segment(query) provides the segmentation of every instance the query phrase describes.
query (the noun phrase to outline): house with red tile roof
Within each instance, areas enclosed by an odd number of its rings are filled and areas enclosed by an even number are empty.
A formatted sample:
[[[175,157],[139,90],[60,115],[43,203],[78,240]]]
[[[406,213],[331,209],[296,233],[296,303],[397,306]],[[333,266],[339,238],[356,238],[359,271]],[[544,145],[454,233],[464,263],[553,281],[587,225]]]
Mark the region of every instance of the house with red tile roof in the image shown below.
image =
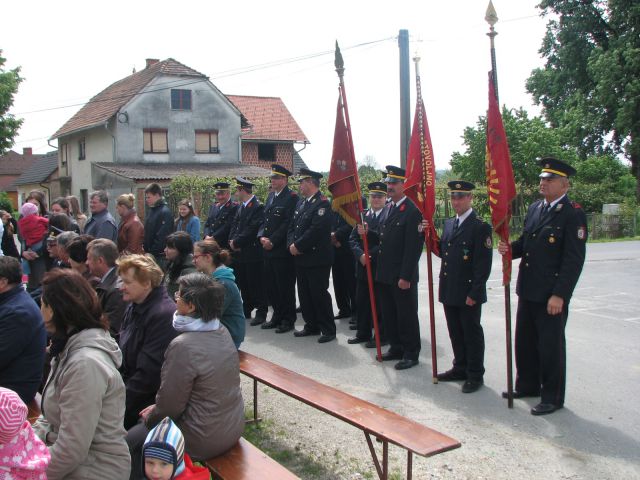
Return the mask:
[[[113,83],[95,96],[50,137],[58,140],[60,181],[68,193],[79,197],[84,210],[88,206],[88,193],[96,189],[106,189],[113,198],[122,193],[139,193],[150,180],[168,187],[172,178],[180,174],[217,177],[229,174],[251,177],[267,175],[272,162],[278,163],[292,170],[302,161],[298,153],[309,141],[280,98],[272,97],[227,96],[220,92],[207,76],[173,59],[162,60],[147,59],[145,68]]]
[[[0,191],[6,192],[13,205],[13,208],[17,210],[22,200],[18,195],[18,188],[15,183],[23,173],[28,170],[36,160],[40,159],[44,155],[36,154],[34,155],[31,147],[26,147],[21,154],[15,151],[11,150],[0,156]]]

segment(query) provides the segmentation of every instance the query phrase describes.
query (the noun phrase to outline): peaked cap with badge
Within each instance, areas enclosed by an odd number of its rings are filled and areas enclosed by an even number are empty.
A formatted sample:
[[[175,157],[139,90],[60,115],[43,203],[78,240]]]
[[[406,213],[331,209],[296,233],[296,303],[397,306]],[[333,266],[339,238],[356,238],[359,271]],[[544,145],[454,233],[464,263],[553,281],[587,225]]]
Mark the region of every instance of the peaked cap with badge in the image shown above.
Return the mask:
[[[292,176],[292,174],[289,170],[282,166],[275,163],[271,165],[271,172],[270,176],[271,178],[278,177],[287,177],[287,178]]]
[[[567,177],[574,176],[577,172],[572,166],[560,160],[553,157],[546,157],[537,161],[543,169],[539,176],[541,178]]]
[[[387,176],[382,180],[387,183],[403,183],[406,178],[406,173],[405,169],[396,166],[390,165],[386,165],[386,172],[382,172]]]
[[[302,167],[299,172],[298,177],[298,179],[300,182],[306,179],[313,178],[319,180],[324,177],[321,173],[313,171],[305,167]]]

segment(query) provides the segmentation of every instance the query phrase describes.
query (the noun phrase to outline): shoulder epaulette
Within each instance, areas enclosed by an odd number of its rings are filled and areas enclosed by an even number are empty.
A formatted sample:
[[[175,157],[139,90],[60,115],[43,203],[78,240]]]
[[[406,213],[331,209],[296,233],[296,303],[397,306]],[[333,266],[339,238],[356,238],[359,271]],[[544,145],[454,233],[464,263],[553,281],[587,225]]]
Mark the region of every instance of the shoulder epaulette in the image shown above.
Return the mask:
[[[578,203],[574,201],[571,201],[571,206],[572,204],[573,208],[579,209],[583,209],[581,205]]]

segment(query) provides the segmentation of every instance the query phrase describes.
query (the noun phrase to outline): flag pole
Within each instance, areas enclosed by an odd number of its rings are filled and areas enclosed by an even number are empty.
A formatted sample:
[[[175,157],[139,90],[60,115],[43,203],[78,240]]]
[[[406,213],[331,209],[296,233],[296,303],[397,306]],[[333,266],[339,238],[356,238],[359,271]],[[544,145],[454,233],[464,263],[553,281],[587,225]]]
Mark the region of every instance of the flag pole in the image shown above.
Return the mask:
[[[429,306],[430,324],[431,349],[432,361],[432,383],[438,384],[437,373],[437,355],[435,322],[434,301],[433,280],[431,238],[432,230],[429,225],[424,229],[427,257]],[[416,55],[413,59],[415,66],[416,76],[417,104],[420,110],[418,113],[418,123],[420,139],[420,158],[422,166],[422,192],[423,198],[427,199],[427,171],[426,160],[424,154],[425,146],[424,129],[423,127],[424,123],[422,107],[421,82],[420,83],[419,65],[420,57]]]
[[[376,358],[378,362],[382,362],[382,356],[379,331],[379,326],[376,305],[373,280],[371,270],[371,264],[367,234],[366,230],[362,237],[365,260],[365,268],[367,275],[370,303],[375,335],[375,339],[377,355]],[[339,80],[339,89],[343,107],[351,157],[355,165],[355,157],[354,146],[351,131],[349,115],[344,83],[344,62],[337,42],[336,40],[335,59],[335,65]],[[359,177],[356,169],[355,181],[358,199],[358,208],[360,215],[360,221],[364,228],[364,213]]]
[[[505,314],[505,329],[506,345],[507,367],[507,386],[508,408],[513,408],[513,392],[512,351],[512,329],[511,312],[510,289],[510,280],[504,282]],[[485,19],[491,28],[487,35],[490,39],[490,48],[492,71],[491,77],[495,92],[496,100],[499,107],[499,101],[495,47],[494,40],[497,33],[494,27],[498,20],[497,13],[493,5],[491,0],[490,0],[486,12]],[[502,255],[503,267],[503,272],[507,270],[511,272],[511,255]],[[511,248],[510,244],[507,240],[507,249]]]

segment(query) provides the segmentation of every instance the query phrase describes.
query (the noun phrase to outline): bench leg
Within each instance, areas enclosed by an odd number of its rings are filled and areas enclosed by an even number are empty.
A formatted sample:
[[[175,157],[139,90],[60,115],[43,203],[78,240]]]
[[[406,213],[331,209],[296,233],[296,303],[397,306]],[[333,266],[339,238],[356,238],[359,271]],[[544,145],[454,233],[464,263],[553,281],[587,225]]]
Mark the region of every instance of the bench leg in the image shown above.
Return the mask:
[[[256,423],[260,421],[261,420],[258,416],[258,383],[257,379],[253,379],[253,419],[247,420],[246,423]]]
[[[408,453],[407,462],[407,480],[412,480],[412,451],[408,450],[407,453]]]
[[[363,431],[372,457],[378,476],[380,480],[388,480],[388,442],[383,440],[383,452],[382,467],[380,464],[379,460],[368,432]]]

